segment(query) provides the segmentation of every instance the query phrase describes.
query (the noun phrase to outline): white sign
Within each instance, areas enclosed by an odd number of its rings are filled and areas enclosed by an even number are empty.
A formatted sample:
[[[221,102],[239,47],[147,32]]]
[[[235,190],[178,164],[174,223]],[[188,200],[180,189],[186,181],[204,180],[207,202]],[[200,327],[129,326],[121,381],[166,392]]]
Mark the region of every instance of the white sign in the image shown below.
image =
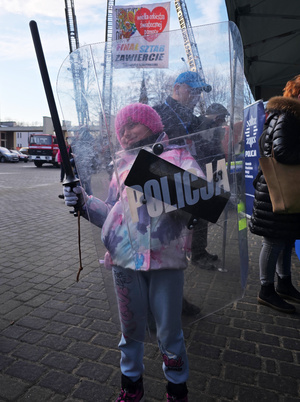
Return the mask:
[[[170,2],[164,3],[139,6],[114,6],[113,19],[113,62],[114,68],[168,68],[169,50],[169,40],[168,33],[169,29],[170,7]]]

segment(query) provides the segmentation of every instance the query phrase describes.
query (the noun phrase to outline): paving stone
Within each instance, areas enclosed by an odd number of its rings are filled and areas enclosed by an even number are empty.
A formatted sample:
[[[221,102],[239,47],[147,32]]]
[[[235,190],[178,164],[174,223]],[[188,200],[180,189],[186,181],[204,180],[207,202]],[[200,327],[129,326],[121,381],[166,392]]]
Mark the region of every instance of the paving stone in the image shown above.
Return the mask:
[[[243,368],[243,370],[239,367],[231,365],[226,365],[225,372],[225,379],[233,382],[237,382],[239,383],[252,385],[256,382],[257,372],[258,371],[254,370]]]
[[[48,388],[58,393],[64,394],[68,394],[72,392],[79,380],[74,377],[74,376],[60,372],[54,371],[50,371],[40,382],[39,384],[40,386]]]
[[[37,344],[44,336],[45,338],[45,332],[41,331],[30,330],[26,332],[21,338],[22,341],[27,343],[30,344]]]
[[[244,336],[245,340],[253,341],[253,342],[265,344],[270,345],[279,346],[280,342],[280,341],[278,338],[278,337],[268,334],[261,333],[254,331],[245,331]]]
[[[55,396],[54,392],[48,389],[37,386],[32,386],[23,396],[18,399],[18,402],[31,402],[54,401]],[[56,402],[63,401],[65,397],[63,396],[59,396],[60,400],[59,398]]]
[[[288,338],[284,338],[283,340],[283,344],[284,348],[289,349],[295,351],[300,351],[300,339],[294,338],[290,339]],[[298,333],[299,335],[299,332]]]
[[[222,368],[222,363],[220,360],[216,360],[206,359],[200,357],[196,358],[192,355],[192,356],[193,357],[189,358],[189,363],[191,370],[194,370],[195,372],[213,376],[219,376],[221,372]]]
[[[41,307],[40,306],[44,303],[40,301],[37,308],[33,311],[31,315],[34,316],[46,319],[50,319],[54,317],[57,313],[57,311],[49,308]],[[47,299],[48,301],[48,298]]]
[[[259,347],[260,355],[264,357],[271,358],[276,358],[276,360],[283,361],[292,362],[293,360],[293,356],[291,351],[282,349],[283,348],[264,345],[260,345]]]
[[[44,319],[36,317],[31,316],[27,316],[27,317],[22,318],[18,321],[18,325],[24,326],[26,328],[37,330],[44,328],[48,323],[48,321]]]
[[[18,322],[18,320],[22,318],[31,312],[34,309],[31,307],[26,305],[22,305],[18,307],[7,313],[4,317],[9,320],[13,323]]]
[[[65,334],[65,336],[75,339],[79,341],[85,341],[87,342],[91,340],[94,335],[95,337],[96,332],[87,329],[81,328],[71,327]]]
[[[35,290],[44,291],[51,289],[51,285],[43,283],[38,283],[38,284],[34,286],[34,288]]]
[[[106,386],[104,386],[100,384],[96,384],[92,382],[86,381],[82,381],[84,382],[81,382],[79,387],[75,391],[73,395],[77,398],[84,401],[93,402],[99,402],[110,401],[113,395],[114,395],[114,391]]]
[[[245,340],[233,339],[232,338],[229,345],[230,349],[236,350],[242,352],[253,354],[255,354],[256,350],[256,344],[253,342],[246,342]]]
[[[94,344],[109,348],[114,348],[115,346],[115,341],[116,341],[115,337],[103,337],[103,335],[98,335],[93,339],[91,340],[92,344]]]
[[[0,400],[5,401],[11,401],[18,400],[20,396],[24,393],[29,386],[28,383],[22,382],[17,379],[2,375],[0,377]]]
[[[267,360],[263,361],[263,366],[265,366],[265,367],[264,371],[266,372],[275,374],[278,373],[277,362],[275,360],[271,360],[265,359]]]
[[[95,251],[91,224],[81,218],[82,249],[84,269],[77,284],[76,277],[78,266],[77,219],[70,215],[63,202],[56,197],[61,191],[59,180],[59,170],[45,166],[37,170],[33,165],[29,166],[1,164],[1,186],[14,173],[14,189],[9,180],[4,192],[0,191],[0,208],[6,211],[0,223],[12,229],[0,232],[1,255],[0,280],[0,402],[47,402],[113,402],[120,389],[120,352],[117,347],[120,337],[120,326],[112,318],[109,296],[115,298],[110,273],[98,265],[98,255],[104,255],[105,249],[98,243],[99,254]],[[257,295],[259,290],[258,261],[262,238],[248,234],[249,248],[249,278],[244,298],[211,315],[184,328],[190,365],[189,398],[192,402],[224,402],[234,400],[240,402],[299,402],[300,370],[300,307],[295,315],[286,315],[257,304]],[[155,337],[145,344],[145,368],[144,379],[147,402],[160,402],[165,400],[165,381],[162,369],[162,361]],[[300,263],[294,254],[292,258],[292,273],[295,285],[300,288]],[[201,271],[203,278],[199,291],[203,292],[210,283],[212,275]],[[214,293],[215,298],[223,298],[223,290],[221,285]],[[25,231],[20,225],[12,228],[10,223],[16,219],[24,225]],[[233,264],[237,255],[236,250],[230,257]],[[208,243],[218,243],[217,238],[211,237]],[[20,189],[22,189],[22,203],[20,203]]]
[[[14,363],[6,370],[6,372],[5,373],[12,376],[17,377],[21,379],[29,382],[34,383],[45,373],[45,368],[44,368],[40,366],[23,361],[18,361]]]
[[[96,332],[100,333],[100,332],[107,335],[107,334],[116,335],[118,334],[120,330],[119,326],[115,323],[111,322],[107,322],[100,320],[102,321],[94,321],[94,322],[90,327],[90,329],[94,330]]]
[[[82,322],[83,318],[74,314],[64,313],[58,313],[55,317],[55,321],[56,321],[67,324],[76,325],[80,324]]]
[[[31,299],[26,302],[26,305],[34,307],[38,307],[44,303],[46,301],[51,299],[53,297],[49,294],[43,293]]]
[[[224,327],[225,326],[220,326],[218,329],[218,333],[221,333],[219,334],[229,338],[240,338],[241,334],[241,330],[236,328],[233,328],[228,326]]]
[[[39,345],[53,350],[60,351],[66,350],[69,345],[71,344],[71,340],[64,337],[63,336],[53,335],[49,335],[45,336],[39,343]]]
[[[224,353],[223,358],[225,362],[228,362],[236,364],[240,366],[242,366],[259,370],[261,367],[262,362],[260,357],[253,356],[248,354],[238,352],[229,350],[226,350]]]
[[[76,343],[69,347],[68,349],[68,353],[70,353],[74,356],[91,360],[98,360],[100,356],[104,353],[104,348],[101,348],[91,344],[87,344],[83,342],[76,342]]]
[[[194,346],[190,346],[188,350],[191,354],[199,355],[202,357],[206,358],[217,359],[220,357],[221,353],[221,349],[219,348],[204,344],[196,343],[192,345]]]
[[[280,336],[288,338],[295,338],[296,341],[299,337],[299,327],[297,328],[289,327],[283,327],[280,325],[267,325],[266,328],[266,333],[272,335],[276,336]]]
[[[108,350],[106,354],[105,354],[101,360],[104,364],[113,365],[117,367],[119,367],[120,359],[120,355],[119,351],[113,350]]]
[[[47,333],[54,334],[58,334],[58,335],[62,334],[67,331],[69,327],[68,325],[56,322],[52,322],[52,320],[43,330]]]
[[[41,363],[48,366],[53,368],[62,370],[69,373],[73,371],[77,366],[79,362],[79,359],[75,357],[70,356],[66,354],[57,352],[51,352],[46,356],[42,359]]]
[[[49,278],[49,275],[45,275],[39,274],[37,275],[31,279],[30,280],[29,282],[36,284],[40,284]]]
[[[13,339],[7,338],[1,335],[0,336],[0,352],[5,353],[10,353],[20,345],[20,342],[17,341]]]
[[[85,315],[88,317],[89,317],[105,321],[108,321],[111,317],[111,313],[109,310],[97,309],[92,309]]]
[[[21,302],[17,300],[12,299],[7,301],[6,301],[4,305],[2,305],[2,314],[6,314],[14,310],[22,305],[22,303]]]
[[[104,383],[107,381],[113,370],[112,368],[106,367],[102,364],[97,363],[85,362],[77,369],[76,374],[77,375],[81,377],[85,377],[91,380],[97,380],[102,383]]]
[[[11,291],[12,287],[7,285],[1,285],[0,288],[0,302],[3,307],[4,307],[4,303],[8,301],[12,298],[14,297],[15,293]],[[1,311],[4,312],[4,310]],[[3,282],[3,277],[2,280]]]
[[[22,293],[18,293],[16,296],[16,300],[21,300],[19,301],[25,302],[30,300],[39,295],[40,292],[37,290],[30,289]]]
[[[241,386],[238,395],[238,401],[241,402],[251,402],[255,401],[264,402],[279,402],[280,398],[278,394],[276,392],[267,390],[264,388],[253,387],[249,387]]]
[[[205,344],[217,346],[222,347],[224,347],[226,342],[226,338],[224,336],[208,334],[204,333],[204,334],[199,331],[194,335],[194,336],[193,340],[197,343],[200,342]]]
[[[300,366],[297,364],[281,363],[279,364],[280,370],[280,372],[282,376],[289,377],[293,378],[298,379],[300,378]]]
[[[253,322],[243,319],[235,319],[234,322],[234,327],[238,328],[242,330],[248,329],[251,330],[258,331],[262,331],[262,324],[257,322]]]
[[[5,355],[2,355],[1,353],[0,358],[0,371],[3,371],[15,361],[16,360],[12,358]]]
[[[285,377],[281,376],[276,376],[266,373],[259,373],[259,378],[258,385],[263,386],[267,389],[281,393],[279,392],[286,393],[283,391],[288,389],[288,393],[292,396],[299,396],[299,390],[297,384],[297,380],[294,378]]]
[[[225,398],[229,400],[234,400],[235,392],[235,390],[234,383],[228,381],[224,381],[216,379],[212,379],[210,383],[209,389],[211,394],[214,395],[219,398]]]
[[[68,313],[80,315],[86,316],[91,309],[88,307],[84,306],[80,306],[76,305],[77,306],[72,306],[68,309]]]
[[[80,325],[81,328],[88,328],[92,325],[94,320],[92,319],[87,319],[85,318]],[[93,334],[95,335],[95,333],[93,330]]]
[[[36,362],[40,360],[47,352],[47,349],[35,345],[29,344],[21,344],[12,354],[13,356],[22,358],[27,360]]]
[[[2,330],[2,335],[6,336],[6,337],[14,339],[18,339],[22,337],[27,331],[28,333],[28,329],[21,327],[17,325],[10,325],[10,326],[3,331]]]

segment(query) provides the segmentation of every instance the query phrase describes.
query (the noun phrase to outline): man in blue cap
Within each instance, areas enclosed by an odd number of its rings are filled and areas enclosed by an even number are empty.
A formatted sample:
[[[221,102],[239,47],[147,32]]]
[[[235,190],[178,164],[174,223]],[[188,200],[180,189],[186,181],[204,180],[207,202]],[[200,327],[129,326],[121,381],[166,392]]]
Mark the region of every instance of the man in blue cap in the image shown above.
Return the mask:
[[[202,91],[210,92],[212,88],[200,78],[199,73],[188,71],[179,75],[175,80],[171,96],[168,96],[164,103],[153,107],[161,117],[164,126],[164,130],[170,139],[176,139],[176,144],[184,144],[187,135],[208,129],[213,126],[211,121],[203,115],[197,116],[194,113],[194,109],[200,99]],[[207,252],[207,238],[208,222],[204,220],[200,220],[196,226],[193,233],[192,250],[192,262],[201,268],[211,270],[217,269],[214,263],[218,258],[218,256]],[[203,159],[207,145],[199,135],[199,142],[194,144],[194,155],[196,159]],[[189,303],[184,298],[183,309],[183,313],[190,315],[197,313],[197,308]]]
[[[199,102],[202,91],[208,92],[211,90],[211,86],[204,82],[196,72],[188,71],[179,75],[175,81],[173,88],[172,95],[167,97],[167,98],[163,104],[154,106],[154,109],[158,112],[162,119],[164,125],[164,129],[169,138],[176,138],[185,136],[201,130],[209,129],[210,125],[210,121],[203,116],[198,117],[194,115],[193,111],[197,103]]]

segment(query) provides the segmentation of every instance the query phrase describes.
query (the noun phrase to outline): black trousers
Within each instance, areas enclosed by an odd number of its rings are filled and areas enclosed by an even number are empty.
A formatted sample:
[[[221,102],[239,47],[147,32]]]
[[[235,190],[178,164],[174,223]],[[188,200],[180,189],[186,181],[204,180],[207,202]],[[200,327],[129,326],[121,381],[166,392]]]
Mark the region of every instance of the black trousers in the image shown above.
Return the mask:
[[[200,258],[205,252],[207,245],[208,223],[208,221],[204,220],[199,220],[199,221],[195,227],[194,227],[192,236],[191,255],[192,260],[196,260]]]

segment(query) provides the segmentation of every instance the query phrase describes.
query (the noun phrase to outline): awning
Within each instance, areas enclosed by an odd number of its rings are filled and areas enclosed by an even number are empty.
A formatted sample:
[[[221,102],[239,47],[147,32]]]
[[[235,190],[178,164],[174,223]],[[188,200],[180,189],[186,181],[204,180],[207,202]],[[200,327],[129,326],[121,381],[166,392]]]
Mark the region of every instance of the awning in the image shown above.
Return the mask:
[[[291,79],[296,75],[300,74],[300,0],[225,0],[228,14],[229,20],[235,22],[239,29],[242,37],[244,52],[244,68],[246,77],[254,97],[256,100],[260,99],[267,100],[271,97],[277,95],[282,95],[282,91],[287,81]]]

